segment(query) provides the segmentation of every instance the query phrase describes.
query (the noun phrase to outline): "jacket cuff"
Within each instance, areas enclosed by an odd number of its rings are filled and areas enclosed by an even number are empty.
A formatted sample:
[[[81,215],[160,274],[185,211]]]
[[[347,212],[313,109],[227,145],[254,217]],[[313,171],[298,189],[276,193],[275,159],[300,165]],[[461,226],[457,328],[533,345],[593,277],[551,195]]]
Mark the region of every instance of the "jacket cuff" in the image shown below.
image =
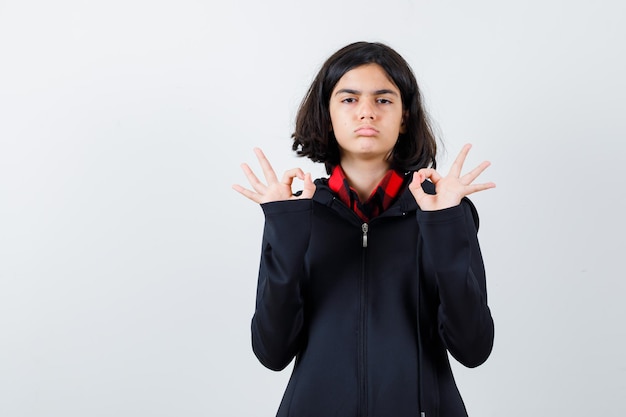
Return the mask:
[[[420,224],[432,224],[453,222],[463,218],[464,216],[464,211],[461,203],[459,205],[444,209],[440,210],[430,211],[423,211],[418,208],[417,215],[417,219]]]
[[[266,217],[278,214],[294,213],[303,211],[307,211],[311,209],[312,199],[298,199],[296,200],[290,200],[271,202],[261,204],[261,207]]]

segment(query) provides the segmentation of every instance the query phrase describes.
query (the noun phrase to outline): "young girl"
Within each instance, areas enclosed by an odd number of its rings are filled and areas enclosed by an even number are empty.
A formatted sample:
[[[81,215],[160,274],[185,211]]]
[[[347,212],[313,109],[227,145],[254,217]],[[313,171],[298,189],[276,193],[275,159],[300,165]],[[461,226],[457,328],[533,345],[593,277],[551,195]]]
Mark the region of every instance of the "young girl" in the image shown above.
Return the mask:
[[[302,103],[297,116],[293,147],[297,154],[325,164],[329,178],[312,181],[311,175],[295,167],[278,178],[261,149],[254,149],[266,180],[261,182],[246,163],[241,166],[253,190],[235,184],[234,189],[263,207],[265,220],[255,313],[251,324],[253,350],[261,363],[272,370],[282,370],[295,358],[295,367],[276,416],[284,417],[350,417],[467,416],[466,410],[454,381],[446,352],[467,367],[476,367],[485,361],[492,350],[494,327],[487,301],[484,267],[477,237],[478,215],[467,195],[494,187],[494,183],[474,184],[474,180],[490,165],[486,161],[465,175],[460,174],[470,145],[463,147],[446,177],[435,171],[436,144],[422,105],[418,85],[408,64],[396,51],[381,43],[356,42],[339,50],[324,63]],[[293,195],[292,182],[297,178],[303,181],[303,190]]]

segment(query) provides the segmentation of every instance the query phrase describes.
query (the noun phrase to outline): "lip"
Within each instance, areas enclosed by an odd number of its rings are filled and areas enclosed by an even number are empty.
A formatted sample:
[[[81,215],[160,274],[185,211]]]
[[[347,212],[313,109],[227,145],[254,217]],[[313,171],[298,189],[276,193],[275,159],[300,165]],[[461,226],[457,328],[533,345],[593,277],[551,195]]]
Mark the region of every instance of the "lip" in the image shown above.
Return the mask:
[[[361,126],[355,130],[355,133],[362,136],[374,136],[378,134],[379,132],[378,130],[371,126]]]

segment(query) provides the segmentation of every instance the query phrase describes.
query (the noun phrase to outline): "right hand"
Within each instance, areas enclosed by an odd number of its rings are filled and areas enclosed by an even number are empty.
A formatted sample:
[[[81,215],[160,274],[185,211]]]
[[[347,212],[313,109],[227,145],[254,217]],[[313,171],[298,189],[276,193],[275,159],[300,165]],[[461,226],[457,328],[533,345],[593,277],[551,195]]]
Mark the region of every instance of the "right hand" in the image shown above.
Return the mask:
[[[254,202],[261,204],[270,202],[281,201],[296,199],[308,199],[312,198],[315,191],[315,186],[311,178],[311,173],[305,173],[299,168],[294,168],[289,170],[284,173],[280,182],[278,179],[274,170],[260,148],[253,148],[261,167],[267,184],[262,183],[253,172],[251,168],[245,163],[241,164],[242,169],[254,191],[248,189],[238,184],[233,185],[233,189]],[[298,196],[293,196],[292,185],[295,178],[301,179],[304,183],[302,194]]]

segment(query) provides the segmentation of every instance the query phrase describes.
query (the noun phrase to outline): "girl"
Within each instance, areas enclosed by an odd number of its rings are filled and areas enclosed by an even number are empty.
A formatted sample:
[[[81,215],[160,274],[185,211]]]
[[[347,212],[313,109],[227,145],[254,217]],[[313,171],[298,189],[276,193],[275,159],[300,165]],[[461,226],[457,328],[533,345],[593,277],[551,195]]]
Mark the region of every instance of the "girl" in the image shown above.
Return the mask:
[[[493,321],[487,302],[485,273],[477,236],[478,214],[466,195],[494,187],[494,183],[474,184],[474,180],[490,165],[486,161],[465,175],[460,174],[471,145],[465,145],[445,177],[435,170],[436,143],[423,108],[417,82],[408,64],[396,51],[381,43],[356,42],[339,50],[324,63],[302,103],[297,116],[293,147],[297,154],[325,164],[330,178],[313,180],[298,167],[285,172],[280,180],[260,149],[254,149],[266,181],[261,182],[246,163],[241,166],[253,189],[236,185],[232,188],[263,207],[265,220],[255,313],[251,325],[253,350],[262,364],[273,370],[283,370],[295,356],[293,372],[278,411],[278,417],[349,417],[468,416],[452,375],[447,352],[464,365],[472,368],[484,362],[491,352],[494,333]],[[292,194],[292,182],[297,178],[303,181],[303,191]]]

